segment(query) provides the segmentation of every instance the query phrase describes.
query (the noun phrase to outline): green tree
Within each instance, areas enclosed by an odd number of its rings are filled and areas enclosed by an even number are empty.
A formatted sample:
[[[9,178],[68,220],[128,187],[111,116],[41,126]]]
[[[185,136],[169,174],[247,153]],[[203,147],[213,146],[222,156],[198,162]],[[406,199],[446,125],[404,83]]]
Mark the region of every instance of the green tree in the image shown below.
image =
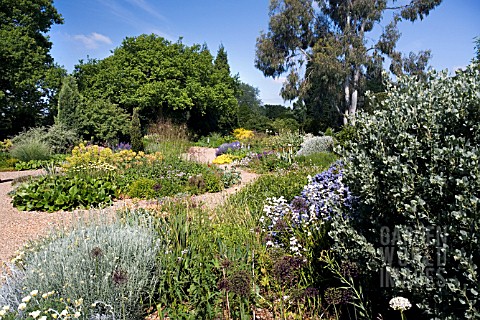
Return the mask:
[[[123,41],[122,45],[114,50],[112,55],[102,60],[91,60],[83,62],[76,66],[75,74],[79,81],[79,90],[86,97],[94,100],[99,98],[107,100],[131,114],[134,108],[139,108],[141,118],[153,121],[159,118],[168,118],[177,122],[188,123],[191,128],[196,131],[212,131],[218,128],[218,117],[222,114],[227,114],[237,106],[233,88],[222,80],[225,72],[215,68],[213,61],[213,57],[206,46],[194,45],[190,47],[182,44],[181,40],[174,43],[155,35],[141,35],[137,37],[128,37]],[[217,117],[210,117],[214,112]]]
[[[98,142],[116,142],[120,139],[126,138],[128,135],[130,127],[130,118],[127,113],[116,105],[107,100],[103,99],[90,100],[83,98],[77,110],[78,112],[78,126],[79,132],[83,137],[84,139],[91,140]]]
[[[238,86],[238,90],[236,94],[236,98],[238,102],[238,108],[237,117],[239,126],[248,129],[264,130],[264,123],[269,120],[264,121],[265,111],[262,106],[262,102],[259,97],[259,89],[248,84],[240,81]]]
[[[132,150],[136,152],[143,151],[143,145],[141,127],[139,115],[139,108],[134,108],[130,128],[130,137],[132,148]]]
[[[58,124],[62,124],[66,127],[76,129],[78,125],[77,114],[77,107],[80,102],[80,96],[75,78],[70,76],[64,78],[60,92],[58,96],[58,112],[55,121]]]
[[[54,86],[59,81],[54,79],[63,73],[61,68],[57,67],[49,53],[52,45],[48,38],[47,34],[53,24],[63,24],[62,16],[56,11],[52,0],[2,0],[0,4],[0,132],[0,138],[17,133],[23,129],[38,125],[51,118],[51,108],[56,109],[55,105],[50,103],[59,88]]]
[[[390,70],[397,75],[404,73],[417,73],[425,67],[430,53],[426,51],[406,58],[396,50],[396,44],[400,36],[397,26],[401,20],[413,21],[424,18],[433,9],[440,4],[442,0],[411,0],[403,5],[397,4],[395,0],[364,0],[360,1],[346,0],[270,0],[270,14],[269,31],[261,34],[257,41],[255,66],[267,76],[276,78],[288,72],[281,94],[286,101],[305,97],[316,78],[325,82],[323,89],[333,89],[342,94],[342,100],[333,102],[333,107],[342,115],[344,124],[355,115],[359,100],[359,95],[363,92],[366,81],[369,77],[365,71],[379,68],[385,56],[392,59]],[[376,41],[371,41],[373,27],[382,20],[386,12],[392,12],[394,16],[381,35]]]

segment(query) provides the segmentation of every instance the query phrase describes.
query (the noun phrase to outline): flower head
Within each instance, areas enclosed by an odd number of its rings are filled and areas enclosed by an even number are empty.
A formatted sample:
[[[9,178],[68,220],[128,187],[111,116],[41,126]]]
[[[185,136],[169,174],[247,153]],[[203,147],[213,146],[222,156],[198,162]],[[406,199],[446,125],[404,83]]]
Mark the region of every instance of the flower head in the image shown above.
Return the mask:
[[[27,306],[25,302],[24,304],[23,302],[19,304],[18,309],[19,310],[25,310]]]
[[[403,297],[395,297],[390,300],[389,304],[392,309],[401,311],[402,312],[407,310],[411,308],[412,306],[409,300]]]

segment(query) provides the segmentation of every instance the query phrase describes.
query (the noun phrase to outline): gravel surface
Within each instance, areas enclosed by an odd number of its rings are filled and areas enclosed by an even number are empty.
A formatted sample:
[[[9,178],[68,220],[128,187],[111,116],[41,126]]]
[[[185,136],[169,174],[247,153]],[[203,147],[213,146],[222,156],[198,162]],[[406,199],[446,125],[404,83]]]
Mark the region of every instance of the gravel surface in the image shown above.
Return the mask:
[[[31,175],[38,175],[42,174],[42,170],[29,171],[0,172],[0,267],[14,256],[16,251],[20,249],[27,241],[37,239],[42,236],[46,236],[51,230],[55,228],[68,226],[73,220],[86,215],[90,215],[94,212],[106,212],[106,210],[132,206],[148,207],[156,205],[154,201],[132,201],[131,199],[116,201],[112,207],[105,210],[76,210],[73,212],[63,212],[63,211],[51,213],[43,212],[30,212],[20,211],[13,207],[11,203],[11,197],[7,194],[13,189],[12,184],[12,180],[19,177]],[[191,198],[195,201],[202,204],[208,208],[212,209],[223,202],[229,194],[234,193],[245,185],[258,177],[256,174],[240,170],[242,177],[241,184],[235,186],[217,193],[199,195]],[[215,157],[215,149],[211,148],[193,147],[189,151],[185,158],[205,163],[211,163]]]

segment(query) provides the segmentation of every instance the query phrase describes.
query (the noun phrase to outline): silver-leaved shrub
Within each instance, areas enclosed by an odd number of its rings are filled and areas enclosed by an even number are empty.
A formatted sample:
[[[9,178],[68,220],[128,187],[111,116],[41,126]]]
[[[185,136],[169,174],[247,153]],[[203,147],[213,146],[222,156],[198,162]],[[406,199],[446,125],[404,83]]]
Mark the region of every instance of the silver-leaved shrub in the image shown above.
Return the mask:
[[[53,291],[65,299],[83,299],[86,309],[81,313],[88,319],[139,319],[145,311],[156,287],[158,272],[156,259],[160,251],[158,238],[152,228],[145,223],[134,222],[124,223],[117,221],[99,221],[92,224],[82,223],[72,231],[61,235],[41,246],[39,250],[27,255],[23,262],[21,276],[14,279],[17,284],[8,290],[3,290],[3,300],[9,302],[10,308],[16,310],[20,299],[13,299],[14,287],[21,287],[23,293],[38,290],[42,292]]]
[[[361,203],[353,219],[336,219],[330,234],[334,240],[334,248],[339,256],[358,261],[371,285],[370,297],[380,305],[387,305],[388,300],[399,293],[408,298],[414,306],[409,312],[408,319],[471,319],[480,317],[480,279],[478,273],[480,262],[480,76],[478,66],[472,65],[450,77],[446,72],[430,72],[426,81],[420,81],[413,77],[400,77],[397,82],[388,85],[386,98],[380,102],[375,102],[377,109],[372,115],[361,114],[356,121],[356,135],[345,150],[344,182]]]
[[[333,137],[329,136],[318,136],[306,135],[302,144],[300,150],[297,151],[296,156],[306,156],[317,153],[323,152],[327,152],[332,151],[334,145],[334,141]]]

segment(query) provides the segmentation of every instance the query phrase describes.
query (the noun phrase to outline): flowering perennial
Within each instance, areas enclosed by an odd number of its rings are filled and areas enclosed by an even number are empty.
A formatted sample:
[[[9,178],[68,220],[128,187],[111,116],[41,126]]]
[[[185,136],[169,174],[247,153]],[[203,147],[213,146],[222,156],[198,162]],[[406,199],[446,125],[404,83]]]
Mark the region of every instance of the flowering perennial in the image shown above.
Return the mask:
[[[225,143],[221,145],[217,148],[215,153],[217,157],[230,151],[238,150],[241,149],[241,145],[239,141],[234,141],[236,142],[229,143]]]
[[[410,302],[407,298],[401,297],[395,297],[391,299],[389,303],[391,308],[402,312],[407,310],[411,308],[412,306]]]
[[[292,254],[297,255],[301,255],[304,250],[302,242],[298,238],[299,233],[304,237],[311,237],[315,232],[319,230],[324,223],[340,212],[347,212],[351,210],[354,199],[349,190],[342,182],[342,163],[338,161],[331,166],[328,170],[313,177],[309,177],[309,182],[304,188],[300,196],[295,197],[289,204],[283,197],[277,198],[268,198],[264,207],[264,215],[259,219],[262,226],[262,231],[268,233],[268,245],[272,246],[287,247]]]

